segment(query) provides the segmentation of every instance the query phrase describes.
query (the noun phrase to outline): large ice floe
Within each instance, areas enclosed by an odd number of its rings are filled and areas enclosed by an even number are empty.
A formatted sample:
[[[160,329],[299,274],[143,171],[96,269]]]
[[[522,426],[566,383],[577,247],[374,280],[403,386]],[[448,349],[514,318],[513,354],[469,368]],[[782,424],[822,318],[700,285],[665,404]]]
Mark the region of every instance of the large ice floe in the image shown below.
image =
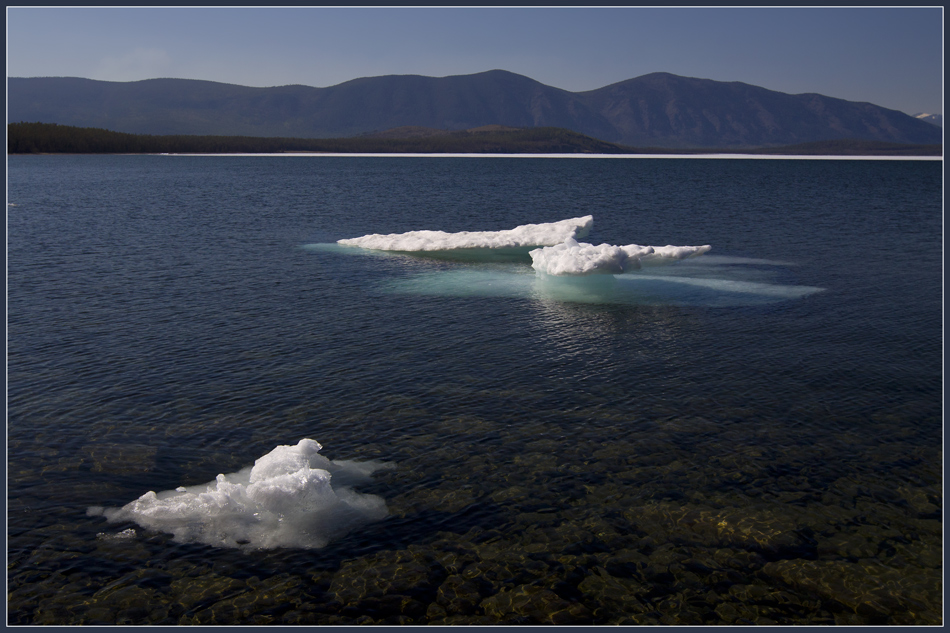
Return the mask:
[[[586,275],[595,273],[618,274],[639,269],[643,266],[668,263],[703,254],[710,250],[712,246],[666,246],[660,247],[636,245],[614,246],[606,244],[594,245],[576,241],[588,235],[593,224],[593,217],[589,215],[550,223],[521,225],[511,230],[449,233],[442,231],[420,230],[397,234],[374,234],[338,240],[337,244],[373,250],[460,257],[469,259],[480,258],[491,260],[491,253],[506,252],[513,255],[520,254],[529,256],[534,269],[540,273],[553,276]]]
[[[338,244],[376,250],[407,252],[433,252],[476,249],[521,249],[560,244],[568,239],[583,237],[588,234],[593,223],[593,217],[591,215],[549,223],[522,225],[509,230],[493,231],[466,231],[451,233],[442,231],[420,230],[397,234],[373,234],[360,237],[338,240]]]
[[[570,275],[586,275],[598,273],[617,274],[641,269],[645,265],[658,265],[672,262],[703,254],[710,250],[712,246],[673,246],[657,247],[636,245],[616,246],[605,244],[595,246],[569,238],[560,244],[533,250],[528,253],[532,259],[532,267],[540,273],[557,276]]]
[[[503,231],[446,233],[442,231],[421,231],[338,240],[336,244],[311,244],[308,249],[353,254],[406,256],[453,260],[477,265],[424,271],[382,281],[380,286],[386,293],[470,297],[479,296],[519,297],[544,301],[638,305],[691,305],[718,306],[755,305],[802,298],[823,290],[817,287],[774,283],[777,278],[790,277],[785,269],[794,264],[752,258],[704,256],[712,246],[595,245],[579,241],[590,233],[594,217],[586,216],[544,224],[527,224]]]
[[[375,470],[392,467],[389,463],[376,462],[332,461],[319,454],[322,446],[312,439],[303,439],[297,444],[280,446],[256,460],[253,466],[232,474],[219,474],[214,482],[157,493],[151,490],[122,508],[91,507],[87,513],[91,516],[103,516],[111,522],[133,521],[143,528],[169,533],[179,542],[201,543],[213,546],[252,549],[287,548],[319,548],[359,526],[386,517],[389,512],[382,497],[355,492],[351,486],[370,481]]]

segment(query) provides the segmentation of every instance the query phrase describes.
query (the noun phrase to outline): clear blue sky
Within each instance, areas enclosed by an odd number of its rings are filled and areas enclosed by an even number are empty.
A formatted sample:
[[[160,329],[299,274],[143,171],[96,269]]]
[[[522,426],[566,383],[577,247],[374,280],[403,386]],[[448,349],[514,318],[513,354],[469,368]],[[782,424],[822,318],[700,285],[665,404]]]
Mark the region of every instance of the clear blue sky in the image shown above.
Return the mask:
[[[71,76],[114,81],[129,81],[160,77],[202,79],[251,86],[298,84],[325,87],[360,77],[411,73],[436,77],[505,69],[569,91],[585,91],[656,71],[723,81],[739,81],[792,94],[814,92],[854,101],[865,101],[909,113],[942,113],[943,12],[941,7],[925,8],[449,8],[54,8],[14,7],[7,10],[8,77]]]

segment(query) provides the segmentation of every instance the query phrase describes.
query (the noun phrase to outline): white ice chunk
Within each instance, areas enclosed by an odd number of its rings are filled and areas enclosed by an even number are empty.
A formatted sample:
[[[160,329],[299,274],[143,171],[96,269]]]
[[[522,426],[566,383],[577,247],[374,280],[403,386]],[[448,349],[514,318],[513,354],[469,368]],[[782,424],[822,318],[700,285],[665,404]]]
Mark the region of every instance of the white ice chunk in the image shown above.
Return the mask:
[[[104,515],[110,522],[133,521],[144,528],[171,533],[179,542],[196,542],[219,547],[275,548],[281,547],[318,548],[362,524],[384,518],[389,513],[384,500],[378,496],[358,493],[347,487],[353,483],[367,480],[374,471],[392,465],[378,462],[334,462],[318,454],[322,447],[314,440],[304,439],[294,446],[280,446],[255,461],[254,466],[232,474],[219,474],[214,482],[157,493],[150,491],[122,508],[89,508],[88,515]]]
[[[510,230],[473,232],[467,231],[451,233],[441,231],[421,230],[389,235],[373,234],[360,237],[338,240],[338,244],[376,250],[410,252],[425,252],[464,249],[488,249],[548,246],[559,244],[570,238],[584,237],[588,234],[593,223],[593,217],[589,215],[550,223],[522,225]]]
[[[651,247],[653,251],[640,257],[641,264],[646,265],[664,264],[685,259],[692,257],[701,255],[711,250],[711,245],[695,246],[678,246],[669,245],[660,247]]]
[[[302,469],[319,469],[328,470],[332,468],[332,462],[318,453],[323,446],[312,439],[304,439],[294,446],[284,445],[276,447],[271,452],[256,460],[250,474],[251,483],[261,482],[278,476],[297,472]]]
[[[622,248],[605,244],[595,246],[568,238],[563,243],[530,251],[534,270],[551,275],[585,275],[595,273],[622,273],[628,256]]]
[[[560,244],[532,250],[529,254],[532,259],[532,267],[540,273],[557,276],[600,274],[617,274],[640,269],[642,265],[658,265],[700,255],[710,250],[712,246],[673,246],[657,247],[636,245],[616,246],[605,244],[595,246],[569,238]]]
[[[109,534],[100,532],[96,535],[98,540],[118,541],[134,539],[136,537],[136,533],[135,529],[129,528],[115,534]]]

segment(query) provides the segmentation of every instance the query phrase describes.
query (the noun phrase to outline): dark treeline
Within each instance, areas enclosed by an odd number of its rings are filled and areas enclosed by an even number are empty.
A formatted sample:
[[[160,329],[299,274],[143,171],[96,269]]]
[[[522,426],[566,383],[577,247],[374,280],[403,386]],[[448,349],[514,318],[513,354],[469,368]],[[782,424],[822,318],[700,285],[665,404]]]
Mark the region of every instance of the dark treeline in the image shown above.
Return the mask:
[[[53,153],[269,153],[292,152],[397,153],[624,153],[631,150],[559,128],[535,128],[510,131],[454,132],[419,138],[388,139],[363,137],[328,139],[267,138],[259,137],[173,135],[165,136],[130,134],[95,128],[82,128],[55,124],[21,123],[8,124],[8,154]]]
[[[511,130],[476,130],[440,133],[428,136],[407,138],[356,137],[352,138],[312,139],[230,136],[167,135],[146,135],[122,133],[96,128],[83,128],[55,124],[22,122],[8,125],[8,154],[95,153],[123,154],[180,153],[273,153],[296,152],[363,153],[539,153],[655,154],[730,153],[790,155],[889,156],[942,156],[942,145],[909,145],[857,140],[835,140],[780,147],[739,150],[696,149],[674,150],[659,148],[632,148],[604,142],[561,128],[530,128]]]

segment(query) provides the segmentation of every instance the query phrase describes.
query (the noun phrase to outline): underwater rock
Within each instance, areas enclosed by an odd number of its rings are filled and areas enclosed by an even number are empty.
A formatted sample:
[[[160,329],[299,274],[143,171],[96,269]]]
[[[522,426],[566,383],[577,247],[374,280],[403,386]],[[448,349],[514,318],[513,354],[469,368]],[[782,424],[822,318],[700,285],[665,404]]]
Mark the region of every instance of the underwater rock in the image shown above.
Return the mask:
[[[519,585],[510,590],[498,593],[482,601],[481,606],[485,614],[503,623],[546,624],[580,624],[589,623],[592,617],[588,609],[582,604],[568,602],[550,590],[531,585]],[[520,620],[527,617],[528,621]]]
[[[619,578],[627,578],[642,577],[642,572],[650,563],[649,557],[639,549],[622,549],[611,553],[605,562],[604,567],[609,575]]]
[[[650,592],[650,587],[634,580],[613,577],[602,567],[598,567],[578,585],[578,589],[583,593],[583,603],[592,609],[597,621],[610,621],[623,616],[634,613],[642,613],[652,609],[639,598]]]
[[[923,570],[889,568],[872,560],[859,563],[838,561],[782,560],[766,564],[761,571],[766,575],[779,580],[794,588],[812,592],[839,603],[859,616],[862,624],[884,624],[892,622],[895,614],[912,611],[917,624],[941,624],[942,594],[941,575]]]
[[[156,590],[149,587],[142,587],[124,583],[134,581],[130,578],[123,578],[106,586],[84,601],[89,609],[84,618],[101,623],[108,618],[107,613],[113,614],[111,624],[139,625],[152,623],[167,615],[167,609],[161,608],[161,601]]]
[[[713,518],[716,534],[721,544],[759,550],[774,555],[792,555],[799,554],[810,546],[798,531],[799,525],[786,515],[768,509],[758,512],[744,510],[720,514]],[[710,524],[703,526],[709,528]]]
[[[278,574],[261,580],[255,576],[250,578],[246,582],[248,590],[222,599],[211,605],[210,611],[215,614],[214,622],[219,624],[244,623],[257,614],[268,617],[267,623],[276,622],[276,614],[300,605],[307,599],[299,578],[288,574]]]
[[[716,550],[713,554],[714,560],[720,565],[725,568],[736,570],[742,572],[750,572],[758,570],[766,564],[766,560],[757,552],[742,550],[737,550],[730,548],[722,548]]]
[[[660,615],[660,623],[666,625],[700,625],[704,623],[703,615],[698,611],[694,605],[684,599],[682,595],[676,594],[665,598],[656,603],[655,609]],[[702,610],[711,612],[711,609],[705,608]]]
[[[870,558],[876,556],[882,545],[885,538],[872,528],[867,530],[863,525],[861,529],[844,531],[818,541],[818,552],[820,556],[832,555],[843,558],[856,560],[864,558]]]
[[[477,552],[474,546],[458,535],[446,532],[439,532],[439,539],[429,545],[433,562],[441,566],[450,575],[460,574],[467,565],[478,560]]]
[[[501,426],[499,423],[491,421],[472,415],[460,415],[460,416],[444,419],[438,426],[440,432],[445,435],[473,436],[477,438],[483,438],[488,436],[497,432]]]
[[[291,626],[295,626],[318,625],[322,623],[323,616],[317,612],[309,609],[294,608],[284,613],[281,618],[281,624]]]
[[[45,603],[38,606],[32,616],[32,623],[42,625],[56,625],[65,622],[73,621],[71,612],[66,606],[74,604],[73,600],[69,600],[63,603],[55,602]],[[110,624],[114,623],[114,614],[108,610],[102,610],[95,614],[96,619],[87,623],[94,624]],[[69,597],[74,597],[71,593]]]
[[[82,450],[93,460],[92,472],[122,475],[136,474],[151,471],[155,465],[156,447],[139,444],[126,444],[104,443],[83,446]]]
[[[468,484],[461,487],[449,486],[416,490],[400,498],[393,499],[390,508],[393,514],[405,516],[427,510],[450,513],[458,512],[478,502],[481,496],[481,492]]]
[[[712,547],[729,547],[760,551],[772,555],[795,556],[806,552],[811,546],[799,531],[801,526],[794,510],[780,504],[768,504],[753,506],[716,509],[708,506],[660,502],[631,509],[624,516],[633,523],[642,525],[641,530],[653,534],[667,534],[668,541],[688,545]]]
[[[928,568],[938,570],[942,568],[943,560],[943,550],[942,543],[938,538],[926,537],[920,540],[909,543],[904,543],[895,541],[886,543],[887,554],[893,552],[893,556],[885,555],[884,562],[890,566],[900,568],[909,566],[913,567]]]
[[[437,588],[447,575],[444,569],[436,563],[408,550],[379,552],[375,555],[345,562],[331,580],[329,592],[332,596],[345,606],[355,606],[370,599],[378,599],[392,594],[416,599],[421,603],[427,604],[431,602]],[[399,602],[400,608],[405,608],[408,603]],[[387,603],[391,608],[394,604]]]
[[[447,610],[438,604],[434,602],[427,607],[426,618],[429,624],[443,623],[441,622],[447,615]]]
[[[555,468],[558,462],[558,456],[548,453],[533,452],[524,454],[515,455],[513,461],[516,467],[525,471],[528,476],[536,476],[541,473],[549,471]]]
[[[461,574],[465,579],[473,581],[487,581],[497,588],[504,586],[509,587],[533,581],[547,573],[547,565],[527,558],[522,558],[512,554],[506,555],[485,551],[485,555],[493,557],[480,560],[465,567]]]
[[[517,485],[495,491],[489,496],[495,503],[502,504],[515,504],[526,501],[530,498],[530,493],[528,489],[523,486]]]
[[[214,574],[205,574],[200,576],[180,578],[171,582],[170,586],[173,602],[182,605],[185,609],[189,609],[196,604],[220,600],[224,597],[248,590],[245,582],[231,577]]]
[[[933,491],[927,488],[921,488],[906,486],[897,487],[897,492],[916,513],[923,515],[928,515],[939,511],[940,497]]]
[[[523,511],[514,516],[514,520],[518,525],[522,526],[526,529],[540,528],[549,532],[544,540],[548,542],[560,541],[561,539],[555,527],[562,521],[552,506],[539,506],[535,504],[530,505],[533,511]]]
[[[446,614],[470,614],[475,612],[483,598],[479,590],[479,585],[456,574],[446,578],[437,591],[436,602],[443,607]]]
[[[587,522],[581,522],[563,521],[555,530],[555,542],[560,544],[559,549],[561,553],[569,555],[578,555],[602,552],[606,553],[614,551],[617,547],[625,545],[625,540],[620,537],[615,530],[603,524],[598,525]],[[596,533],[588,528],[592,528],[600,533]]]

